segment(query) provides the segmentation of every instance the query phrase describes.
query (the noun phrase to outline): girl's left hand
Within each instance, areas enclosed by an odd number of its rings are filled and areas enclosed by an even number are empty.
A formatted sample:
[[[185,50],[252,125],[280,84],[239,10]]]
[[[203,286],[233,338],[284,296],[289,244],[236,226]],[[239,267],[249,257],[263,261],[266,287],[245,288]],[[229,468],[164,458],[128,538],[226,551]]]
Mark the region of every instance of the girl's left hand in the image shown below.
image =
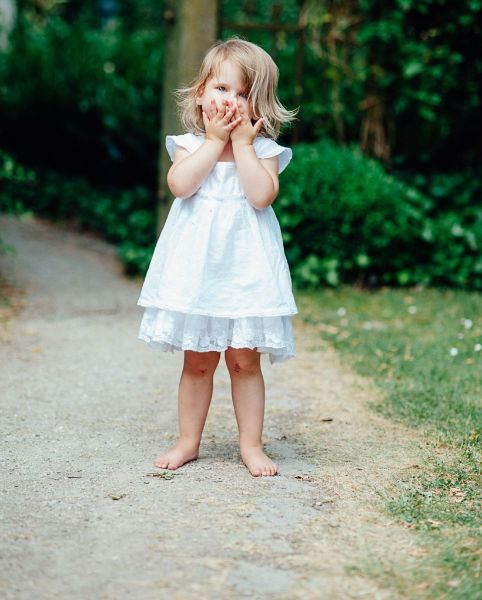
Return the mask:
[[[262,117],[253,125],[245,110],[241,108],[236,104],[234,104],[235,109],[232,118],[233,120],[241,117],[241,121],[232,129],[230,137],[233,144],[243,143],[252,144],[263,125],[263,119]]]

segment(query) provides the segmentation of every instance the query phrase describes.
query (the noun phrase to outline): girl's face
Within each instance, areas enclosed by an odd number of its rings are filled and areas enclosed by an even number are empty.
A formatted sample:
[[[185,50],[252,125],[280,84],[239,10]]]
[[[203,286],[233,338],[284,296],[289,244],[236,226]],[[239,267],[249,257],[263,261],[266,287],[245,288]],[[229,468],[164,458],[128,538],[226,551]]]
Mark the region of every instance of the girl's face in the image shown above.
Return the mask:
[[[244,86],[240,67],[236,64],[227,60],[220,64],[218,75],[212,77],[206,82],[205,87],[201,94],[196,99],[196,104],[203,107],[201,108],[210,116],[211,100],[214,99],[218,108],[221,108],[223,100],[227,100],[236,101],[239,108],[252,119],[252,113],[247,99],[249,90]]]

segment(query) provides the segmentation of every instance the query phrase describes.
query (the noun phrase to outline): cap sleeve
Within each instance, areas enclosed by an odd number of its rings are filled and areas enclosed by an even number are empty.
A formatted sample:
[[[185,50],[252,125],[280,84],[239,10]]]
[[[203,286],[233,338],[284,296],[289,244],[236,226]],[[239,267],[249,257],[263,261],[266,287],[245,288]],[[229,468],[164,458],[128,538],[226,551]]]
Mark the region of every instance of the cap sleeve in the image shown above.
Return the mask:
[[[258,158],[261,159],[278,156],[278,174],[284,170],[292,159],[293,153],[291,149],[280,145],[271,138],[259,137],[255,139],[255,148]]]
[[[174,159],[175,151],[177,146],[181,147],[189,151],[189,152],[193,152],[195,149],[194,143],[192,138],[192,134],[188,133],[187,134],[177,135],[167,135],[165,139],[166,147],[172,162]]]

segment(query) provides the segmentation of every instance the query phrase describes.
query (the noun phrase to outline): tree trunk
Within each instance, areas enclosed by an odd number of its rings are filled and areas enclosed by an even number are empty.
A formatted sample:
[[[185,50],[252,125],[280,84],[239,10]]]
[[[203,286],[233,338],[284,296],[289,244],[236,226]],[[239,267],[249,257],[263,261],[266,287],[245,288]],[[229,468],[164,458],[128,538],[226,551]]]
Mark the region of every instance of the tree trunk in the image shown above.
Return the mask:
[[[165,5],[165,17],[169,24],[165,48],[164,65],[164,78],[160,138],[158,196],[158,224],[157,231],[159,235],[165,223],[173,198],[167,185],[166,179],[170,164],[170,159],[165,146],[165,136],[169,134],[177,134],[182,133],[173,92],[175,88],[188,85],[198,73],[205,52],[216,40],[219,34],[219,0],[172,0]]]
[[[4,52],[8,51],[9,45],[9,36],[15,25],[17,16],[17,8],[14,0],[0,0],[0,51]]]

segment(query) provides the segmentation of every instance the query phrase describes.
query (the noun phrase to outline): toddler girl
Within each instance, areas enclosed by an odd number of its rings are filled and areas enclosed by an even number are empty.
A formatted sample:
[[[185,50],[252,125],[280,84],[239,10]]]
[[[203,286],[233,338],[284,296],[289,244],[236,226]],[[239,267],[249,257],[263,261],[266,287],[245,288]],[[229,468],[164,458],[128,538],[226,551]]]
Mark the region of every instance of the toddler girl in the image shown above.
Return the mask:
[[[260,365],[260,354],[268,353],[271,364],[295,357],[291,316],[298,313],[292,292],[291,280],[278,221],[271,205],[278,195],[278,174],[291,162],[292,150],[275,143],[281,124],[292,120],[296,111],[286,111],[277,98],[278,69],[269,55],[257,45],[235,37],[223,42],[217,42],[206,54],[199,74],[192,86],[179,90],[181,120],[188,133],[166,136],[167,149],[173,163],[167,175],[167,183],[175,198],[156,246],[137,304],[145,307],[138,338],[163,351],[183,350],[184,358],[178,396],[180,434],[176,445],[159,456],[154,463],[158,468],[175,469],[198,457],[199,446],[213,391],[213,375],[223,350],[230,378],[242,460],[253,476],[276,475],[277,466],[263,451],[262,436],[265,400],[265,387]]]

